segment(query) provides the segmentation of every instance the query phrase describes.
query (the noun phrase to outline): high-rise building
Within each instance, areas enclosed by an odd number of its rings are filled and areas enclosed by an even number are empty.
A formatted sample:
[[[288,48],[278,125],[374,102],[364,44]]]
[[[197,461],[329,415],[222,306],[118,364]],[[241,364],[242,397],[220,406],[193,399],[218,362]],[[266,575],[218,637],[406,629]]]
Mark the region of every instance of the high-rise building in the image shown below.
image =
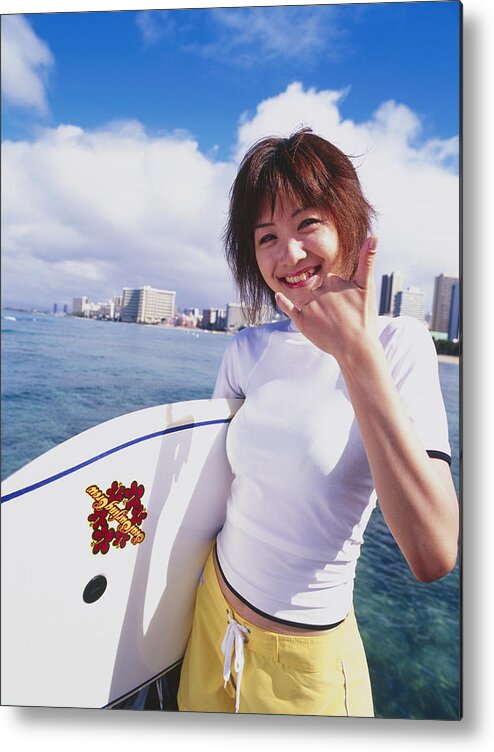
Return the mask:
[[[438,332],[448,333],[450,316],[452,296],[452,289],[453,285],[459,282],[458,277],[448,274],[443,274],[436,276],[434,290],[432,316],[430,330]]]
[[[201,325],[203,329],[214,330],[223,330],[226,326],[226,312],[224,309],[214,308],[203,309],[202,318],[202,323]]]
[[[193,317],[198,319],[201,315],[199,308],[195,307],[185,307],[183,311],[184,315]]]
[[[213,329],[215,328],[218,315],[218,308],[207,308],[203,309],[202,318],[202,329]]]
[[[459,338],[460,303],[460,287],[459,282],[452,284],[451,295],[450,316],[448,326],[448,340],[458,340]]]
[[[113,315],[116,320],[117,320],[121,319],[122,305],[122,295],[114,295],[112,299],[113,303]]]
[[[137,322],[139,311],[140,289],[136,288],[124,288],[122,294],[122,299],[121,320],[125,322]]]
[[[176,292],[172,291],[156,289],[149,286],[145,286],[140,288],[124,288],[122,295],[122,306],[121,315],[122,321],[128,322],[145,323],[158,323],[164,320],[171,318],[175,315],[175,304]]]
[[[227,330],[234,330],[239,328],[248,324],[246,313],[244,309],[240,303],[228,303],[226,310],[226,326]]]
[[[393,314],[395,316],[411,316],[423,322],[425,314],[425,295],[423,291],[416,287],[410,287],[405,290],[401,290],[396,293]]]
[[[74,298],[73,297],[72,306],[72,313],[75,315],[85,315],[89,308],[89,300],[87,296],[83,296]]]
[[[379,310],[379,315],[393,315],[396,294],[403,289],[403,277],[402,273],[398,271],[395,271],[390,274],[386,274],[382,276],[381,287],[381,292]]]
[[[115,306],[113,300],[109,300],[105,302],[98,303],[98,307],[99,309],[97,314],[98,318],[114,320],[115,316]]]

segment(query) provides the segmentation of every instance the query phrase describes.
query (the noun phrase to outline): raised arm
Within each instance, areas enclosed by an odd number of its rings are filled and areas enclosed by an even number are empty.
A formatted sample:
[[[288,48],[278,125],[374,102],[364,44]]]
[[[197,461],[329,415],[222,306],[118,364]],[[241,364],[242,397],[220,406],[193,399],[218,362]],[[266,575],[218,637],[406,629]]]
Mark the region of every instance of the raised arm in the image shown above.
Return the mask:
[[[299,330],[319,348],[331,354],[338,360],[360,429],[381,509],[388,526],[415,576],[422,581],[432,581],[445,575],[456,565],[458,530],[458,505],[449,467],[443,460],[429,458],[399,396],[377,332],[377,317],[375,301],[374,266],[376,238],[368,238],[361,249],[359,265],[354,280],[350,282],[335,275],[328,275],[313,293],[311,300],[299,310],[281,293],[276,294],[277,304],[295,323]]]

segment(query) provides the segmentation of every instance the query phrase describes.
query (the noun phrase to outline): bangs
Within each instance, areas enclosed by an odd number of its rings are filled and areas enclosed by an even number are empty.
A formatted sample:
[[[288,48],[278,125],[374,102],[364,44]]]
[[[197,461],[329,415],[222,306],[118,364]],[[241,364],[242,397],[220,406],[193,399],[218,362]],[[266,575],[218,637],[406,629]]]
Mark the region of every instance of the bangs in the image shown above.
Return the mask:
[[[331,195],[328,195],[328,176],[326,168],[321,162],[314,164],[314,160],[305,158],[302,149],[291,155],[283,143],[257,171],[251,175],[248,184],[250,189],[245,196],[246,204],[246,215],[250,215],[248,221],[251,227],[255,226],[261,214],[268,207],[273,215],[276,203],[280,200],[301,208],[313,207],[323,209],[331,215]]]

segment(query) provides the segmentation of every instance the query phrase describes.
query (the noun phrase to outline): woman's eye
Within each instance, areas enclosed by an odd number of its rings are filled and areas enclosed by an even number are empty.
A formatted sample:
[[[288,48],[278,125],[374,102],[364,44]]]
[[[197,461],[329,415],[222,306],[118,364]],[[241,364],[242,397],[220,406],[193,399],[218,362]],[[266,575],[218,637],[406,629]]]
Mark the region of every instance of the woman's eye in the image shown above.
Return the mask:
[[[314,217],[311,217],[304,219],[300,224],[299,228],[301,229],[305,227],[307,227],[314,224],[316,224],[320,221],[316,218]]]
[[[258,242],[259,245],[269,242],[275,238],[275,235],[271,234],[266,234],[259,237]]]

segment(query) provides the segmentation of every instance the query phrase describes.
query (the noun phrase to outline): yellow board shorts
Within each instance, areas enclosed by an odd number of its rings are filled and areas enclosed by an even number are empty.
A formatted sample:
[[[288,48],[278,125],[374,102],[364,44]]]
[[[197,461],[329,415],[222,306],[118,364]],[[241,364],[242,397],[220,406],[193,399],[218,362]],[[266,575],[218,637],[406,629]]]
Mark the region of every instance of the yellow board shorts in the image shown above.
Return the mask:
[[[272,714],[374,717],[373,704],[366,657],[353,610],[342,623],[321,635],[286,635],[261,629],[238,615],[227,602],[218,584],[211,552],[208,558],[198,588],[192,629],[182,666],[178,696],[178,707],[182,711]]]

